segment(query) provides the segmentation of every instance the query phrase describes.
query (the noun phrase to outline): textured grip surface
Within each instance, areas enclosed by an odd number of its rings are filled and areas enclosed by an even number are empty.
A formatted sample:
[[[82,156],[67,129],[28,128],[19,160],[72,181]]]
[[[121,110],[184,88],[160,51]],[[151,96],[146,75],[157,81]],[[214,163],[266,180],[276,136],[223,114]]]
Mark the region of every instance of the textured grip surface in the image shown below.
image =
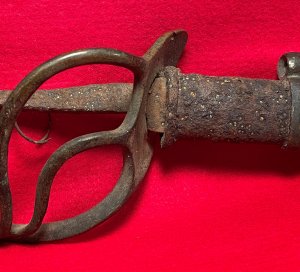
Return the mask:
[[[205,139],[249,142],[250,141],[279,143],[285,145],[289,135],[290,130],[291,108],[291,96],[290,85],[287,80],[265,80],[238,78],[222,77],[211,77],[194,74],[182,74],[178,68],[172,67],[167,67],[164,72],[167,82],[167,107],[165,121],[164,125],[165,131],[162,141],[162,146],[168,145],[183,137],[199,137]]]

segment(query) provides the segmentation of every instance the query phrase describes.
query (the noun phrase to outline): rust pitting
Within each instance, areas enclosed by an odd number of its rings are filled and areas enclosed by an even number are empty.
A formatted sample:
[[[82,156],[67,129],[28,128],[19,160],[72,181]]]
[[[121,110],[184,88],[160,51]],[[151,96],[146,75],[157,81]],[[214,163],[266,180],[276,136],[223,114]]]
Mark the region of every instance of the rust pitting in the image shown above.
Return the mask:
[[[25,105],[23,109],[45,111],[74,111],[78,112],[82,111],[95,112],[127,112],[131,100],[133,88],[133,84],[129,83],[115,83],[111,84],[107,84],[91,85],[67,88],[51,90],[40,90],[32,95],[32,96]],[[4,103],[11,92],[9,91],[0,91],[0,106]]]
[[[165,68],[165,75],[167,78],[172,77],[178,77],[178,92],[177,107],[172,101],[168,101],[168,114],[166,114],[166,127],[163,139],[163,146],[171,143],[182,137],[196,137],[218,141],[224,140],[238,142],[244,142],[249,141],[283,143],[286,141],[289,134],[289,130],[291,106],[291,93],[286,91],[287,81],[236,78],[220,77],[211,77],[192,74],[182,74],[178,68],[170,67]],[[168,92],[175,92],[172,88],[168,87]]]
[[[32,242],[57,240],[79,234],[106,220],[124,204],[143,178],[149,166],[152,154],[152,149],[148,142],[148,129],[162,134],[162,147],[170,144],[183,137],[195,137],[219,141],[248,142],[268,142],[300,147],[300,53],[290,53],[283,56],[278,64],[278,73],[280,80],[268,80],[231,77],[212,77],[194,74],[183,74],[176,66],[187,40],[187,33],[179,30],[167,33],[158,39],[142,58],[112,49],[89,49],[76,51],[59,56],[41,65],[26,77],[12,93],[0,92],[0,102],[2,106],[0,117],[0,239],[13,241]],[[8,146],[13,127],[19,114],[24,109],[51,111],[126,112],[124,120],[117,129],[89,134],[78,137],[61,146],[48,160],[40,173],[36,193],[36,199],[33,216],[29,224],[12,224],[12,201],[7,172],[7,162]],[[79,153],[98,146],[112,144],[122,145],[124,152],[122,173],[115,187],[104,200],[88,211],[75,217],[60,221],[43,224],[43,219],[47,210],[51,186],[56,173],[67,160]],[[112,64],[125,67],[134,73],[134,84],[120,83],[85,86],[35,92],[38,87],[46,80],[59,72],[76,66],[95,63]],[[292,59],[293,67],[289,67]]]
[[[39,241],[50,241],[66,238],[84,232],[107,219],[121,207],[133,192],[140,182],[148,169],[152,154],[152,150],[147,140],[147,132],[146,111],[148,92],[157,75],[166,66],[176,64],[180,57],[187,39],[187,33],[179,30],[167,33],[159,38],[142,58],[116,50],[99,48],[80,50],[61,55],[39,66],[25,78],[7,98],[3,104],[0,115],[0,239],[4,240],[34,242]],[[34,211],[31,221],[27,224],[12,224],[12,200],[7,172],[7,164],[8,146],[11,134],[17,118],[23,108],[51,111],[55,110],[64,111],[100,111],[127,112],[121,125],[115,130],[92,133],[75,138],[61,146],[47,161],[40,174],[37,186]],[[113,190],[99,203],[88,211],[72,218],[60,221],[43,224],[43,219],[47,210],[51,187],[54,177],[64,163],[69,159],[79,153],[95,147],[112,144],[121,145],[124,149],[122,173]],[[35,92],[47,79],[64,70],[78,66],[97,63],[110,64],[121,66],[130,70],[134,73],[134,84],[93,85],[46,92]],[[3,98],[8,94],[3,92],[0,96]]]

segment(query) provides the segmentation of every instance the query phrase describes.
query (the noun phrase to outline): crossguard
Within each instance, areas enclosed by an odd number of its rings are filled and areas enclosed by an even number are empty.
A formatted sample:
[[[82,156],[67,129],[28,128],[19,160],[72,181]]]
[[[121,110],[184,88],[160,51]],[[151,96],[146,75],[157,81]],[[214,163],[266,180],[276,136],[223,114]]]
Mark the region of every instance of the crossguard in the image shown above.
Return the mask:
[[[186,43],[187,35],[185,31],[174,31],[161,36],[157,41],[143,57],[138,57],[112,49],[89,49],[76,51],[61,55],[39,66],[26,77],[21,82],[6,100],[0,113],[0,229],[0,239],[7,240],[19,240],[31,242],[38,241],[48,241],[66,238],[84,232],[105,220],[120,208],[135,189],[147,171],[151,159],[152,151],[147,139],[146,108],[147,93],[156,76],[165,66],[176,65]],[[39,175],[35,201],[34,212],[31,220],[28,225],[12,223],[12,199],[10,190],[7,165],[8,145],[15,122],[26,103],[36,90],[48,79],[58,73],[67,69],[82,65],[99,64],[111,64],[124,67],[134,72],[134,84],[132,97],[128,111],[121,125],[115,130],[87,134],[73,139],[63,145],[51,155]],[[123,167],[121,175],[113,190],[98,204],[88,211],[72,218],[56,222],[41,224],[46,213],[52,184],[55,176],[58,171],[67,160],[79,153],[95,147],[114,144],[122,145],[124,150],[123,159]]]

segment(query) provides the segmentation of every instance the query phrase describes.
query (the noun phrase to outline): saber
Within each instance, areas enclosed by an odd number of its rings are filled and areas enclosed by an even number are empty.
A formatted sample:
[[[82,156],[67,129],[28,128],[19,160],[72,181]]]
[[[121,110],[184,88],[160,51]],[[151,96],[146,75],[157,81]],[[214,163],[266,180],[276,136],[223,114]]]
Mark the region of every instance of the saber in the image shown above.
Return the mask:
[[[0,237],[1,241],[19,241],[26,242],[49,241],[67,238],[86,231],[107,219],[120,208],[134,191],[144,176],[150,163],[152,151],[147,139],[147,131],[153,131],[162,134],[161,143],[162,147],[172,144],[180,138],[193,137],[218,141],[251,142],[265,142],[278,144],[287,147],[296,147],[300,145],[300,53],[288,53],[281,57],[277,68],[279,80],[250,79],[233,77],[212,77],[195,74],[183,74],[176,66],[187,40],[186,31],[177,30],[161,36],[142,58],[116,50],[99,48],[74,51],[54,58],[39,66],[21,81],[14,91],[0,91],[0,98]],[[23,108],[42,111],[126,112],[125,118],[117,129],[88,134],[75,138],[58,148],[49,158],[41,171],[38,180],[33,216],[28,224],[12,224],[12,200],[7,169],[8,144],[18,116]],[[47,210],[52,183],[57,172],[67,160],[79,153],[95,147],[116,144],[123,146],[123,168],[119,180],[111,192],[98,204],[88,211],[69,219],[48,223],[42,223]],[[105,84],[35,92],[44,82],[57,73],[76,66],[98,63],[111,64],[127,68],[134,73],[134,83]]]

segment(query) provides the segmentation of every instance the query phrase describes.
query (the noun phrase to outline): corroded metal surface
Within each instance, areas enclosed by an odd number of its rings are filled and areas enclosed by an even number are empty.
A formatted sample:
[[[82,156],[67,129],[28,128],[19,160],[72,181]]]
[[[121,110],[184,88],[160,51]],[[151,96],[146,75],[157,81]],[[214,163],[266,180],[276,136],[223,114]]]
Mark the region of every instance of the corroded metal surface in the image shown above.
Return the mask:
[[[249,141],[278,143],[285,146],[300,146],[300,53],[290,53],[283,56],[278,65],[278,73],[280,80],[268,80],[222,77],[211,77],[194,74],[182,74],[175,66],[181,55],[187,39],[187,33],[181,30],[164,34],[142,58],[112,49],[89,49],[76,51],[59,56],[39,66],[22,81],[12,93],[0,91],[0,104],[2,108],[0,114],[0,240],[30,242],[58,240],[84,232],[107,219],[121,207],[138,185],[147,171],[152,155],[152,150],[147,140],[148,129],[162,134],[162,146],[170,144],[182,137],[196,137],[215,140],[224,140],[242,142]],[[8,143],[17,118],[22,109],[49,111],[127,112],[121,125],[115,130],[94,133],[80,136],[66,143],[50,156],[39,176],[36,193],[34,211],[31,221],[27,224],[12,224],[12,200],[7,169]],[[122,173],[113,190],[98,204],[88,211],[72,218],[60,221],[43,224],[43,219],[46,213],[53,179],[63,164],[76,154],[95,147],[117,143],[124,148]],[[81,65],[96,63],[112,64],[125,67],[134,73],[134,84],[123,83],[102,85],[93,85],[46,91],[35,92],[47,79],[64,70]]]
[[[158,39],[143,57],[138,57],[119,51],[111,49],[89,49],[76,51],[59,56],[39,66],[26,77],[8,97],[2,107],[0,115],[0,239],[4,240],[25,241],[31,242],[38,241],[47,241],[61,239],[81,233],[91,228],[105,220],[118,210],[133,192],[147,171],[151,159],[152,151],[147,141],[146,109],[148,92],[156,76],[165,66],[177,64],[188,37],[185,31],[176,31],[167,33]],[[18,116],[32,95],[47,79],[60,72],[70,68],[82,65],[95,63],[112,64],[124,67],[134,72],[134,83],[130,101],[126,98],[116,110],[121,111],[126,110],[126,115],[121,125],[116,130],[99,132],[80,136],[66,143],[53,153],[44,166],[39,176],[37,187],[33,216],[28,224],[12,224],[12,198],[10,190],[7,169],[8,146],[13,127]],[[66,161],[75,155],[86,150],[103,145],[111,144],[117,144],[122,146],[124,150],[123,161],[123,167],[121,175],[113,190],[98,204],[88,211],[69,219],[45,224],[42,223],[47,210],[52,183],[57,172]],[[106,101],[96,101],[99,97],[93,96],[96,92],[91,87],[92,96],[87,99],[91,103],[78,106],[67,106],[62,103],[50,105],[55,100],[60,101],[60,95],[55,91],[51,93],[47,103],[43,108],[47,110],[51,109],[76,110],[81,109],[86,110],[98,107],[112,111],[111,105],[114,98],[119,99],[113,96],[107,96]],[[64,90],[65,95],[73,95],[77,92]],[[35,105],[31,108],[36,107],[41,110],[41,105]],[[110,91],[111,87],[104,87]],[[82,95],[80,90],[76,93]],[[69,101],[64,99],[64,104]]]
[[[291,94],[289,81],[285,80],[265,80],[223,77],[211,77],[194,74],[182,74],[178,68],[168,67],[164,73],[167,79],[167,107],[164,136],[162,141],[162,145],[170,144],[180,137],[197,137],[215,140],[225,140],[243,142],[253,141],[260,142],[272,142],[286,145],[287,143],[290,130],[291,116]]]
[[[143,171],[151,156],[150,146],[143,142],[142,148],[145,155],[137,158],[134,154],[137,147],[127,141],[132,136],[135,126],[139,125],[137,119],[143,103],[146,81],[145,73],[146,63],[144,59],[111,49],[88,49],[73,52],[59,56],[41,65],[28,75],[16,88],[10,95],[3,106],[0,115],[0,172],[1,188],[0,192],[1,202],[1,209],[0,234],[2,239],[19,240],[53,240],[68,237],[82,232],[94,226],[108,217],[119,208],[133,191],[137,182],[136,177],[143,175]],[[78,137],[64,144],[48,159],[39,176],[37,187],[34,210],[31,221],[27,225],[12,224],[11,197],[7,172],[7,155],[10,136],[17,117],[26,103],[39,86],[52,76],[64,70],[81,65],[95,63],[103,63],[119,65],[129,69],[133,72],[136,78],[141,78],[134,87],[135,92],[132,97],[133,105],[129,106],[127,116],[119,128],[115,130],[89,134]],[[55,176],[59,169],[68,159],[81,152],[100,145],[119,144],[124,148],[124,167],[120,179],[111,193],[100,203],[87,212],[66,220],[41,225],[47,209],[51,187]],[[138,137],[144,137],[142,132]],[[139,169],[134,169],[135,164]]]
[[[291,53],[287,53],[282,56],[281,57],[278,63],[277,70],[278,77],[279,79],[288,78],[300,78],[300,53],[296,52],[289,52]]]
[[[166,107],[166,97],[167,93],[166,82],[166,78],[164,77],[157,77],[151,87],[149,91],[147,102],[147,110],[146,114],[147,120],[147,124],[148,130],[156,132],[162,132],[164,131],[164,127]]]
[[[127,83],[116,83],[114,84],[110,84],[92,85],[59,89],[51,90],[40,90],[34,93],[24,106],[24,109],[30,109],[44,111],[77,111],[100,112],[110,111],[117,112],[127,112],[131,99],[133,87],[133,84]],[[0,106],[4,103],[11,91],[0,91]]]

